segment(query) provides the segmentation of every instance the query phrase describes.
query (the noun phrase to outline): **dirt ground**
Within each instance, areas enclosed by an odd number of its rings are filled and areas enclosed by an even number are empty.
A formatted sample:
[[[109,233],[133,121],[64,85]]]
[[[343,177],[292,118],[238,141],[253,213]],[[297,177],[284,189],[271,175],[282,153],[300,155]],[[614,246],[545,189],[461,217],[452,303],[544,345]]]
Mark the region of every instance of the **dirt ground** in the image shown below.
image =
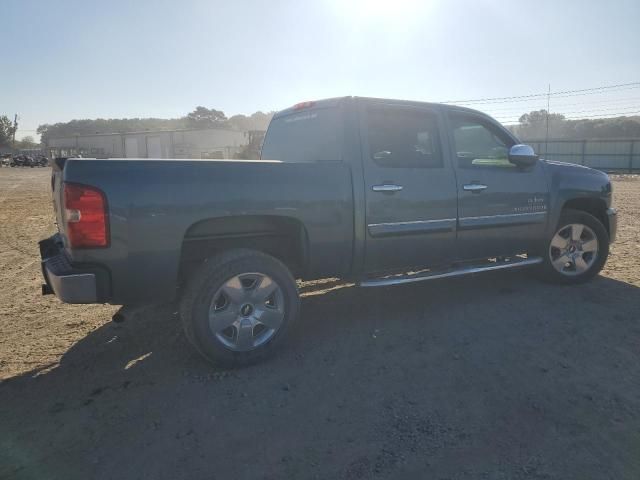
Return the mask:
[[[0,478],[51,479],[255,479],[310,478],[326,479],[415,478],[442,479],[639,479],[640,470],[640,178],[615,178],[616,205],[620,212],[619,234],[607,267],[599,278],[582,287],[558,287],[540,283],[521,271],[379,289],[360,289],[332,283],[304,287],[303,315],[286,348],[272,361],[242,370],[223,371],[206,364],[186,343],[172,306],[151,308],[135,321],[116,324],[109,321],[116,307],[63,305],[52,296],[41,297],[37,240],[53,233],[48,169],[0,169],[0,380]]]

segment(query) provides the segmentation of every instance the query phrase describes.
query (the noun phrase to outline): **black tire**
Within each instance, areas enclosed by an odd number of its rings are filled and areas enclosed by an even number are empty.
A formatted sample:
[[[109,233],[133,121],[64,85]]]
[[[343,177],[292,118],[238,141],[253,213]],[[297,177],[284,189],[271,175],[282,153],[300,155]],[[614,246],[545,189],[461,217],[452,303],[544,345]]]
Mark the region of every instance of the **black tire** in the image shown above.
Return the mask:
[[[562,211],[558,224],[550,238],[547,239],[542,254],[544,260],[539,270],[540,275],[543,280],[553,283],[564,284],[580,284],[589,281],[599,273],[605,265],[609,252],[609,237],[606,229],[598,219],[587,212],[569,209],[566,209]],[[555,268],[552,263],[551,250],[551,243],[555,235],[571,224],[581,224],[590,228],[597,238],[598,244],[597,256],[593,262],[585,272],[570,275],[562,273]]]
[[[245,249],[235,249],[220,254],[205,261],[188,282],[181,300],[180,313],[186,337],[199,353],[215,364],[227,367],[243,366],[258,362],[270,356],[284,340],[290,328],[299,315],[299,297],[295,280],[286,266],[276,258],[257,251]],[[282,293],[284,316],[281,325],[266,342],[248,351],[235,351],[223,343],[209,326],[209,311],[214,296],[225,283],[231,279],[250,272],[266,275],[276,283]]]

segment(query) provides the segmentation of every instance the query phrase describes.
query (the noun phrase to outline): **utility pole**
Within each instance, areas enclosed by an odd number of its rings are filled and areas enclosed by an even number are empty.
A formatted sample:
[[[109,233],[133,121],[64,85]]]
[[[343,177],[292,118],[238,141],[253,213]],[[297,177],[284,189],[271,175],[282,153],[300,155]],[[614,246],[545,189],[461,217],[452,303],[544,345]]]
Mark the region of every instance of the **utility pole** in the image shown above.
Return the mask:
[[[550,102],[551,88],[549,83],[548,88],[547,100],[546,119],[546,126],[545,147],[545,159],[547,158],[548,150],[549,127],[549,116]]]
[[[14,116],[14,123],[12,137],[12,146],[15,150],[15,137],[17,129],[17,125],[18,117],[17,112]]]

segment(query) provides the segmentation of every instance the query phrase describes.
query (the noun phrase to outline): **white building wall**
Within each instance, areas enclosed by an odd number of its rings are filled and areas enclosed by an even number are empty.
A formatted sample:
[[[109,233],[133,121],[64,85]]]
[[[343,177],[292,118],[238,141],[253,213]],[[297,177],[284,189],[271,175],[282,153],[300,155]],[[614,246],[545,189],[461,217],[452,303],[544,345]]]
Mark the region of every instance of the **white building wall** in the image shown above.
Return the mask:
[[[179,131],[173,132],[173,140],[174,154],[176,158],[216,158],[222,155],[222,158],[233,158],[242,148],[248,144],[248,136],[243,132],[231,130],[191,130],[189,131]]]
[[[128,157],[149,158],[149,153],[160,153],[159,158],[232,158],[242,150],[248,143],[249,138],[246,132],[220,129],[167,131],[98,135],[92,135],[52,138],[48,142],[47,148],[51,156],[71,156],[80,154],[85,157],[108,158],[124,158]]]

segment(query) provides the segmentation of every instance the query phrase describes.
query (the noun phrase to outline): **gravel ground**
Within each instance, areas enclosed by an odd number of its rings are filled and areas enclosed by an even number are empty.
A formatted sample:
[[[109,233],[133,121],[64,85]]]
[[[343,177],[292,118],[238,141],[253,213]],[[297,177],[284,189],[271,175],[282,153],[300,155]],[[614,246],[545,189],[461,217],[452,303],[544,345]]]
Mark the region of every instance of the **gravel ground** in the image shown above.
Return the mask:
[[[0,169],[0,463],[0,478],[51,479],[123,478],[184,479],[254,479],[308,478],[331,479],[410,478],[449,479],[640,479],[640,232],[640,178],[615,178],[616,204],[620,212],[619,237],[604,273],[594,281],[578,288],[540,284],[521,271],[380,289],[360,289],[334,282],[303,285],[303,316],[284,351],[270,362],[241,370],[225,371],[208,366],[186,343],[172,306],[149,308],[137,320],[117,325],[109,321],[116,307],[63,305],[51,296],[41,297],[37,240],[53,232],[47,169]]]

